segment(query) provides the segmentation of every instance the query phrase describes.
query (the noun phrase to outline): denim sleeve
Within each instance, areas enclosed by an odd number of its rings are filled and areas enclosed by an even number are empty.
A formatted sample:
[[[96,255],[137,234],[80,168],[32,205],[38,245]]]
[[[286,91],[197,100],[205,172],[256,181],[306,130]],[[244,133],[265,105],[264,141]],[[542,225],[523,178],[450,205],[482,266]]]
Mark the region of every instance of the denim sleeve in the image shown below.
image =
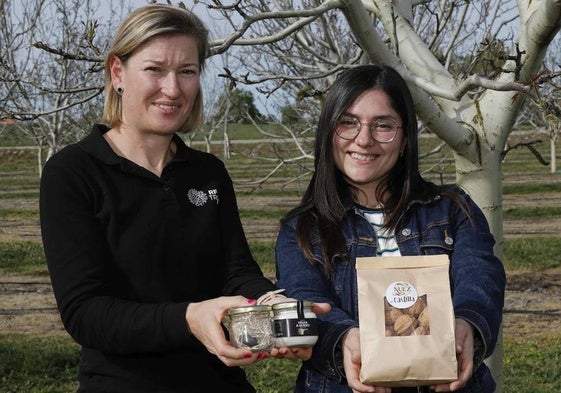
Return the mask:
[[[322,263],[313,264],[305,258],[297,243],[294,221],[282,225],[276,242],[276,264],[277,286],[286,290],[284,295],[301,300],[308,300],[319,303],[330,303],[331,311],[326,314],[318,316],[318,341],[314,347],[311,361],[313,366],[321,373],[328,377],[340,380],[345,376],[338,367],[336,356],[336,348],[341,337],[352,327],[358,327],[358,322],[340,308],[339,302],[333,294],[330,281],[324,273]]]
[[[468,196],[464,194],[471,214],[471,219],[459,209],[456,212],[454,248],[451,257],[451,274],[453,303],[456,317],[464,319],[471,323],[477,330],[483,342],[483,357],[485,358],[491,355],[496,345],[503,312],[506,277],[502,262],[494,255],[493,248],[495,241],[490,231],[485,217],[480,209]]]

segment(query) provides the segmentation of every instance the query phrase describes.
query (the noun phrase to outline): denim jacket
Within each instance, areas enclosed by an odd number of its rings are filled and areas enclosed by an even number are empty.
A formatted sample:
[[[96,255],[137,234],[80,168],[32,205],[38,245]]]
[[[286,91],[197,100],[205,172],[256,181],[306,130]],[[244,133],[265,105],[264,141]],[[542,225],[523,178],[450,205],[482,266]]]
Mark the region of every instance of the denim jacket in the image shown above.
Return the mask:
[[[459,206],[448,197],[439,195],[428,201],[412,201],[399,220],[395,233],[401,256],[447,254],[450,259],[450,277],[453,306],[456,318],[465,319],[473,325],[479,346],[476,350],[474,375],[460,392],[486,393],[494,392],[495,384],[488,367],[481,361],[492,354],[496,343],[502,316],[506,278],[502,263],[493,253],[494,240],[482,211],[463,190],[453,186],[449,190],[459,193],[466,202],[471,214],[471,220]],[[286,295],[294,298],[331,303],[332,311],[318,317],[319,340],[315,346],[312,358],[303,364],[297,379],[295,392],[351,392],[346,382],[341,360],[340,338],[352,327],[358,327],[357,273],[355,263],[357,257],[376,256],[377,241],[373,228],[352,204],[347,208],[342,224],[342,230],[346,241],[347,255],[336,255],[334,274],[331,280],[324,274],[322,263],[311,264],[303,255],[297,244],[295,227],[297,219],[288,220],[281,226],[276,246],[277,287],[286,289]],[[311,235],[313,253],[317,260],[322,260],[317,233]]]

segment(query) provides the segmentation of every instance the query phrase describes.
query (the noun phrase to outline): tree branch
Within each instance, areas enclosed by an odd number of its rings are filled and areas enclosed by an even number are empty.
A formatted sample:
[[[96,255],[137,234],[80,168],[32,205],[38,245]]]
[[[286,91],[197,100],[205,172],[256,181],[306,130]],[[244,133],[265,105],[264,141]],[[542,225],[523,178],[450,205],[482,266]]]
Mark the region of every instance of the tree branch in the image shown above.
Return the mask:
[[[40,41],[33,43],[33,46],[39,49],[46,51],[46,52],[60,56],[65,59],[71,60],[92,62],[93,63],[102,63],[103,59],[99,57],[93,57],[87,56],[80,54],[71,53],[64,51],[60,49],[53,48],[46,44]]]
[[[103,88],[99,88],[97,91],[76,101],[71,102],[63,106],[54,108],[44,111],[32,112],[28,112],[6,113],[6,115],[0,116],[0,120],[7,119],[16,119],[22,121],[33,120],[41,117],[59,112],[64,111],[73,107],[87,102],[91,100],[103,92]]]
[[[281,40],[319,17],[328,10],[339,8],[341,5],[341,0],[328,0],[318,7],[310,9],[283,11],[266,12],[245,17],[241,27],[227,38],[223,40],[218,40],[211,43],[211,52],[210,57],[222,53],[233,45],[240,46],[254,45],[275,42]],[[250,27],[256,23],[264,20],[279,19],[286,19],[288,18],[304,18],[293,23],[288,27],[278,33],[263,37],[251,39],[242,39],[243,35]]]

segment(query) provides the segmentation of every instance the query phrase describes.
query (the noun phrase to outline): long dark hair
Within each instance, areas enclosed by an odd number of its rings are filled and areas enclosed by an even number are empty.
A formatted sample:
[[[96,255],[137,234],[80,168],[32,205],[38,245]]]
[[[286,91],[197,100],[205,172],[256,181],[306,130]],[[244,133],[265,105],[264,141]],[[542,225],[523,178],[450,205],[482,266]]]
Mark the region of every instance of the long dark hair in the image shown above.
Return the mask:
[[[418,129],[412,96],[404,79],[393,68],[382,65],[361,65],[343,72],[332,85],[325,97],[317,128],[315,147],[314,173],[306,191],[299,206],[288,213],[284,220],[297,216],[296,230],[298,243],[304,254],[311,262],[319,262],[313,254],[311,248],[311,233],[318,233],[321,244],[325,270],[329,276],[333,269],[333,257],[347,251],[340,225],[349,201],[354,200],[358,190],[347,182],[343,174],[335,165],[333,151],[333,136],[339,118],[354,102],[360,94],[369,89],[379,89],[389,96],[392,107],[401,116],[406,144],[404,152],[399,158],[396,164],[380,183],[376,191],[379,202],[384,200],[385,228],[395,230],[401,214],[412,199],[413,189],[415,199],[426,198],[437,193],[437,188],[431,183],[425,181],[420,175],[418,165]]]

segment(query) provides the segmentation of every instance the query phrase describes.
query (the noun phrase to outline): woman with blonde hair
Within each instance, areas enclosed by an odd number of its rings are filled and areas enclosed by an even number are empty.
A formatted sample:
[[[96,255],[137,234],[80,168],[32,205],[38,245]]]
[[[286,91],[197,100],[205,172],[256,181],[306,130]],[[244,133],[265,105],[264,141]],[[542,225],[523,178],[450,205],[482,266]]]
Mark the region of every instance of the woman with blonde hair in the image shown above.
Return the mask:
[[[230,345],[221,322],[228,309],[285,299],[262,273],[251,254],[241,225],[232,182],[222,162],[212,155],[188,148],[177,133],[192,131],[201,121],[203,105],[200,78],[208,51],[208,31],[198,17],[186,10],[168,5],[148,5],[131,12],[119,27],[105,61],[105,105],[102,124],[95,124],[87,138],[62,150],[46,163],[41,180],[40,209],[43,242],[55,296],[65,329],[82,347],[79,375],[79,392],[205,392],[209,391],[254,392],[241,367],[270,356],[305,359],[311,357],[311,348],[276,348],[268,352],[254,352]]]

